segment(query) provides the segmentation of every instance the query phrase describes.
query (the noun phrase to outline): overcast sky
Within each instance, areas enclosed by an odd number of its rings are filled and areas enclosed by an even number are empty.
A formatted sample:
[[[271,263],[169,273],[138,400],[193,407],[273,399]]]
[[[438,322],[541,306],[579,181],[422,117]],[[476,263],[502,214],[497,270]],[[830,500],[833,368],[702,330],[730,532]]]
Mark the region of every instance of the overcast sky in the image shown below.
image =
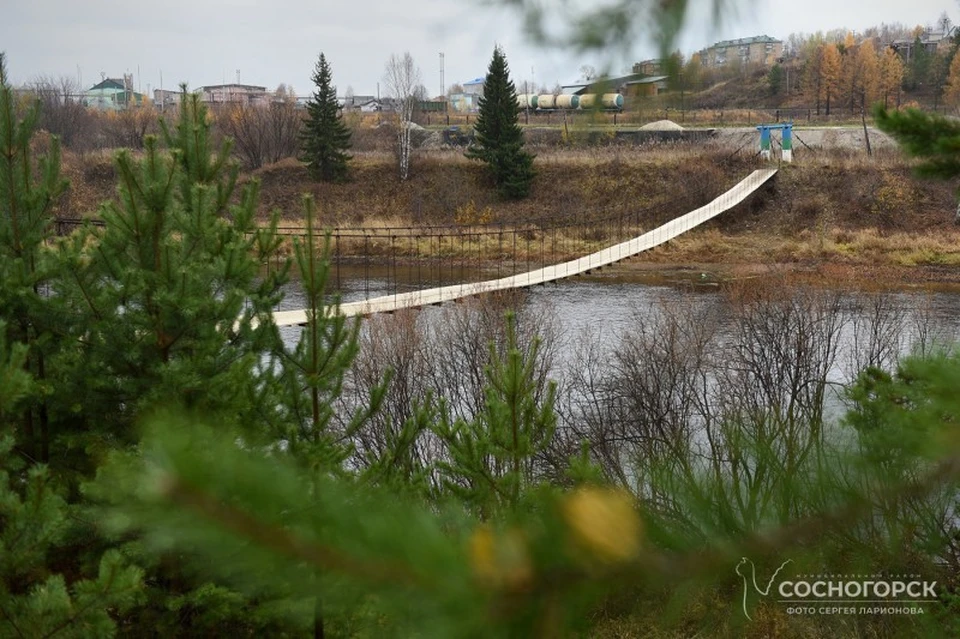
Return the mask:
[[[440,52],[444,53],[446,86],[484,75],[495,42],[504,47],[514,80],[522,91],[525,79],[547,84],[575,82],[584,63],[621,72],[633,61],[655,56],[655,47],[650,42],[619,43],[599,58],[536,48],[523,36],[518,13],[478,0],[165,0],[158,2],[119,0],[11,0],[13,6],[4,7],[0,24],[0,50],[6,51],[10,77],[16,85],[40,75],[80,77],[85,88],[99,81],[102,73],[111,78],[132,72],[140,89],[171,88],[184,81],[192,87],[236,81],[238,70],[240,82],[274,88],[281,82],[292,85],[300,96],[311,92],[310,75],[320,50],[327,54],[341,95],[350,86],[356,94],[375,94],[388,56],[409,50],[421,69],[423,81],[431,95],[441,93]],[[783,39],[793,32],[825,31],[843,27],[858,30],[884,22],[932,25],[944,10],[954,22],[960,14],[957,2],[940,0],[741,0],[739,10],[718,27],[700,19],[683,36],[680,47],[686,54],[722,39],[765,34]]]

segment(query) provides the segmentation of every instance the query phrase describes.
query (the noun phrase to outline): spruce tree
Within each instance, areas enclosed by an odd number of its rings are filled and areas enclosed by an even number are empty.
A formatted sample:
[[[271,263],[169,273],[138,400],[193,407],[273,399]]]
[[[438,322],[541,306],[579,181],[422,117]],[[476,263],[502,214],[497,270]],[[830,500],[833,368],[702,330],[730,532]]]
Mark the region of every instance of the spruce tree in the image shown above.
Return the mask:
[[[506,58],[500,48],[496,46],[485,80],[483,95],[479,98],[479,114],[474,128],[475,138],[474,143],[466,152],[467,157],[480,160],[487,164],[488,172],[501,196],[510,199],[521,199],[527,196],[535,174],[532,164],[534,156],[523,149],[523,134],[518,122],[517,96],[514,84],[510,79]]]
[[[307,116],[301,136],[302,160],[307,163],[309,172],[314,179],[331,182],[344,180],[347,176],[349,156],[346,152],[350,147],[351,132],[342,120],[336,95],[336,87],[332,85],[332,75],[330,67],[323,53],[321,53],[312,76],[316,89],[307,105]]]

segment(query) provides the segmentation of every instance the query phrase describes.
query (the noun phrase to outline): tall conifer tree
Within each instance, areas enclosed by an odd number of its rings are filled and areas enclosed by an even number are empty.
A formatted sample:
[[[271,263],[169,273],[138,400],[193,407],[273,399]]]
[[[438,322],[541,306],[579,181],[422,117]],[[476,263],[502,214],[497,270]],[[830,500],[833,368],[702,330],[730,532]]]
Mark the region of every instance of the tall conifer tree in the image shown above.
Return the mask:
[[[479,98],[479,114],[475,128],[475,142],[466,152],[467,157],[485,162],[495,185],[501,196],[511,199],[520,199],[527,196],[535,174],[532,164],[534,156],[523,149],[522,131],[518,123],[517,95],[514,83],[510,80],[507,62],[501,48],[495,47],[485,80],[483,96]]]
[[[302,160],[307,163],[308,169],[313,178],[324,181],[343,181],[347,176],[349,156],[347,152],[351,145],[351,132],[342,120],[336,95],[336,87],[332,85],[332,73],[325,56],[321,53],[312,77],[316,89],[307,105],[308,116],[301,135]]]

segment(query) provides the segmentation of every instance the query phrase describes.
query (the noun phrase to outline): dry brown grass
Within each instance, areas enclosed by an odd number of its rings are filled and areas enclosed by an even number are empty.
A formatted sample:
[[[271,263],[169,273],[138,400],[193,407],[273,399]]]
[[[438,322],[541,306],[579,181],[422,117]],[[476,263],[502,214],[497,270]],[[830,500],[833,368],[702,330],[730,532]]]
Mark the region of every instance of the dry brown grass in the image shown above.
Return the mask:
[[[794,236],[775,235],[758,232],[727,234],[716,228],[691,232],[651,251],[638,259],[649,262],[676,263],[691,262],[702,263],[744,262],[748,263],[835,262],[848,265],[869,266],[952,266],[960,264],[960,230],[947,230],[936,234],[912,232],[882,233],[873,227],[851,230],[834,227],[825,232],[805,230]]]
[[[401,257],[430,255],[430,243],[424,237],[403,249],[390,248],[390,236],[485,234],[474,238],[449,241],[444,253],[495,257],[499,241],[493,230],[478,225],[501,225],[505,232],[521,228],[536,244],[538,228],[574,222],[593,230],[549,231],[552,260],[569,259],[626,238],[609,232],[598,220],[620,217],[635,230],[654,227],[709,201],[757,166],[749,154],[734,156],[717,142],[702,147],[675,145],[660,147],[609,146],[542,150],[535,161],[538,172],[530,197],[520,202],[501,202],[485,181],[483,167],[455,150],[422,151],[414,160],[412,178],[403,184],[396,178],[392,153],[380,151],[354,154],[351,181],[341,184],[313,183],[301,163],[291,158],[258,170],[243,178],[260,180],[262,213],[277,209],[283,214],[283,226],[297,233],[301,225],[301,193],[314,195],[322,226],[361,229],[360,233],[387,238],[374,248],[380,256],[396,250]],[[874,265],[917,265],[948,266],[960,264],[960,236],[951,222],[955,205],[949,185],[919,180],[911,175],[911,164],[897,152],[877,152],[871,159],[862,153],[840,150],[809,153],[801,163],[783,167],[768,191],[699,230],[646,254],[639,261],[651,263],[793,262]],[[102,201],[115,197],[115,178],[112,153],[77,155],[65,153],[63,170],[73,186],[59,209],[62,216],[94,214]],[[356,254],[367,239],[344,240],[343,251]],[[540,246],[519,250],[523,259],[539,259]]]

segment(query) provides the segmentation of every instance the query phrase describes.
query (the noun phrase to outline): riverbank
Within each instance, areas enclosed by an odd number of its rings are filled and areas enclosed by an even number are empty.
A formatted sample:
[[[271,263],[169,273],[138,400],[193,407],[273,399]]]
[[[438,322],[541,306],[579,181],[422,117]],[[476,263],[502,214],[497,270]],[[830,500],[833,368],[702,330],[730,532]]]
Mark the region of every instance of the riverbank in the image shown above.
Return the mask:
[[[497,254],[459,237],[495,225],[509,233],[520,228],[535,251],[539,235],[547,236],[554,261],[576,257],[619,240],[610,231],[649,230],[699,206],[728,189],[760,164],[752,151],[734,148],[729,134],[705,146],[673,145],[540,149],[536,162],[538,173],[530,197],[520,202],[501,202],[485,183],[481,166],[450,150],[423,151],[415,158],[411,179],[402,183],[394,176],[394,159],[388,154],[356,154],[349,183],[319,184],[311,181],[300,163],[289,159],[242,176],[241,180],[259,180],[261,215],[278,210],[289,233],[301,227],[300,199],[303,192],[313,194],[324,226],[386,235],[446,235],[459,241],[400,240],[401,258],[427,258],[436,250],[449,257],[460,250],[498,260]],[[700,228],[611,270],[670,270],[671,265],[705,265],[702,270],[738,276],[771,266],[797,273],[843,272],[870,283],[877,268],[901,282],[956,282],[960,268],[960,229],[953,222],[955,206],[952,184],[921,180],[911,174],[911,162],[893,147],[883,147],[870,156],[858,150],[826,144],[796,151],[796,163],[783,166],[773,182],[741,205]],[[101,201],[115,197],[115,177],[110,157],[66,155],[64,165],[72,186],[58,213],[66,217],[93,215]],[[373,250],[379,260],[396,247],[391,239],[343,245],[346,251]]]
[[[634,282],[650,285],[690,286],[707,288],[755,279],[766,280],[785,278],[793,283],[854,289],[860,291],[875,291],[914,289],[960,293],[960,268],[935,265],[910,266],[847,264],[825,261],[817,263],[811,262],[664,262],[642,261],[638,258],[592,274],[586,277],[597,281]]]

